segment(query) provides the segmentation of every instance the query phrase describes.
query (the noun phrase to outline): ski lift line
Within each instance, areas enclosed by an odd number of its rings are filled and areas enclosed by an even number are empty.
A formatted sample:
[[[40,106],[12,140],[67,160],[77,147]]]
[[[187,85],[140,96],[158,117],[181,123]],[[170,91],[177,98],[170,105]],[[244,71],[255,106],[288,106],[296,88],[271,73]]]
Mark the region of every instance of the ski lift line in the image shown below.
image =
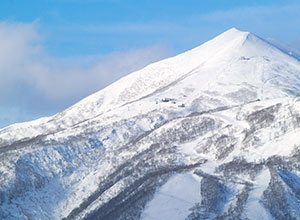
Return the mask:
[[[185,202],[185,203],[193,205],[195,203],[190,202],[175,196],[171,195],[170,195],[166,193],[159,192],[159,194],[160,194],[167,197],[178,200],[179,201]]]
[[[155,220],[161,220],[159,219],[154,217],[149,215],[150,214],[144,213],[142,214],[149,218]]]

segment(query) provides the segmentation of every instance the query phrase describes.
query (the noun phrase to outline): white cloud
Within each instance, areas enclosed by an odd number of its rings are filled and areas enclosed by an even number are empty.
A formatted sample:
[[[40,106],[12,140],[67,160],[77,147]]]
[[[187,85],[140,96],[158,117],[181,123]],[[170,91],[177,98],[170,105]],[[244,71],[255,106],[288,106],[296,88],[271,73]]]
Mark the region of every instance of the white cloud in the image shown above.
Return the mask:
[[[38,55],[40,48],[34,43],[38,42],[39,38],[34,29],[35,24],[30,24],[12,23],[2,22],[0,25],[0,77],[1,75],[0,88],[1,90],[6,89],[10,86],[15,77],[21,77],[20,72],[23,66],[29,61],[28,58],[34,57],[37,53]]]
[[[43,47],[42,37],[38,34],[38,22],[30,23],[0,22],[0,104],[0,127],[13,122],[18,118],[23,118],[27,120],[29,116],[53,113],[67,107],[73,103],[90,94],[101,89],[106,86],[131,72],[138,70],[146,65],[171,55],[172,54],[170,50],[160,45],[155,45],[145,48],[113,53],[105,56],[94,56],[80,57],[58,58],[49,56]]]
[[[69,58],[67,63],[61,60],[52,60],[51,65],[50,62],[46,63],[36,63],[29,66],[31,73],[33,79],[36,87],[45,93],[49,98],[60,99],[70,98],[74,96],[81,96],[82,94],[86,95],[94,91],[96,91],[124,76],[131,72],[135,71],[150,63],[164,58],[171,54],[167,49],[157,45],[151,46],[151,47],[123,52],[116,52],[100,58],[94,57],[89,57],[90,61],[85,61],[85,63],[76,64],[80,58]],[[73,65],[69,66],[71,62]]]

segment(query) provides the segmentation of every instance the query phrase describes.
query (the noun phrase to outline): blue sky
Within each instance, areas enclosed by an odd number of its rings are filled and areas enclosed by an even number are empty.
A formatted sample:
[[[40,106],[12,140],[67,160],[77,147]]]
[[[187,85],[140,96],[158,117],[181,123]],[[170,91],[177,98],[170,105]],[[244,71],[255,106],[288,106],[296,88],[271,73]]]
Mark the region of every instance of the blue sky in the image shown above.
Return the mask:
[[[295,48],[300,50],[300,2],[295,0],[266,0],[262,1],[256,0],[249,1],[237,0],[212,0],[208,1],[194,0],[57,0],[2,0],[0,10],[0,78],[0,127],[13,123],[29,120],[43,116],[51,115],[71,105],[82,98],[106,86],[117,79],[150,63],[195,47],[232,27],[250,31],[264,38],[271,37],[288,44]]]

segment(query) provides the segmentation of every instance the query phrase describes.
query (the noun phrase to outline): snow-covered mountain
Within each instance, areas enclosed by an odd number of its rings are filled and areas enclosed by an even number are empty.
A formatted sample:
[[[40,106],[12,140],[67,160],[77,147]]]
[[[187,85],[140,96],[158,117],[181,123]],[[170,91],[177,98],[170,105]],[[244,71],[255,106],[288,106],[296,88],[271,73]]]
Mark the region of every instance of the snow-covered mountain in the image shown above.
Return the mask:
[[[125,77],[54,116],[20,124],[15,124],[0,130],[0,219],[99,219],[103,220],[168,219],[176,220],[217,219],[300,219],[300,98],[297,97],[300,91],[300,61],[293,55],[251,33],[231,29],[196,48],[174,57],[150,65]]]

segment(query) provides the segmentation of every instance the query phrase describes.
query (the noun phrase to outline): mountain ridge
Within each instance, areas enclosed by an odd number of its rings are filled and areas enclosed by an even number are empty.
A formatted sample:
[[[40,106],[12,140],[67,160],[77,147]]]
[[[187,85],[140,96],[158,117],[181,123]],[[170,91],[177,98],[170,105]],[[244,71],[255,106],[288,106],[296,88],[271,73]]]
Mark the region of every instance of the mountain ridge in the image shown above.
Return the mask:
[[[102,219],[110,220],[137,219],[183,219],[187,220],[210,219],[299,219],[300,208],[297,204],[300,181],[299,175],[300,109],[300,99],[296,95],[300,88],[300,62],[250,32],[243,32],[233,28],[198,47],[179,55],[150,65],[123,78],[102,90],[84,99],[57,115],[24,124],[14,125],[0,130],[0,219],[83,219],[87,220]]]

